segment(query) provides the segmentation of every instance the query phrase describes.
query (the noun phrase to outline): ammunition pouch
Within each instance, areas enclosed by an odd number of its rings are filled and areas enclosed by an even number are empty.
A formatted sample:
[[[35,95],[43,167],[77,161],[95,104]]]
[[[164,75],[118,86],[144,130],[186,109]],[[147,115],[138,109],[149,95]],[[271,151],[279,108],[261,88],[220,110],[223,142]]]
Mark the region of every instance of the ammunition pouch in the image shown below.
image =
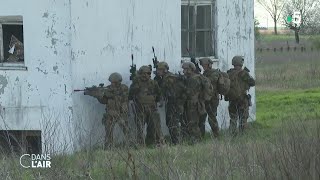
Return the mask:
[[[145,105],[150,105],[148,104],[153,105],[154,105],[156,101],[155,97],[151,95],[145,95],[147,96],[142,96],[141,98],[141,96],[137,99],[139,103]]]

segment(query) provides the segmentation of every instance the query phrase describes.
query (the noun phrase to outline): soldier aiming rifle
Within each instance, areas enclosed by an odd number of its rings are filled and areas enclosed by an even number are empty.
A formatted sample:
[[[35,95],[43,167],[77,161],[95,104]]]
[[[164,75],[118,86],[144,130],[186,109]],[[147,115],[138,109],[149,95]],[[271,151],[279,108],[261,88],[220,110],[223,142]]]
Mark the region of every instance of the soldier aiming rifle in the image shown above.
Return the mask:
[[[90,95],[95,96],[93,95],[99,93],[99,91],[105,88],[103,83],[100,83],[98,87],[95,85],[94,85],[91,87],[85,87],[85,89],[75,89],[74,92],[77,92],[84,91],[84,95]]]

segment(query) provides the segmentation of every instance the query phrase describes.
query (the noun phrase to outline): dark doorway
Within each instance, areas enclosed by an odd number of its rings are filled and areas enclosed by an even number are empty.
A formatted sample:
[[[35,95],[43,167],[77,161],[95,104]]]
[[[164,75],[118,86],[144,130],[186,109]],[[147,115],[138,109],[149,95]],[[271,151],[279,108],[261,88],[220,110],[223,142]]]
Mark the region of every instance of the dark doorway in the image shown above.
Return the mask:
[[[0,130],[0,153],[7,153],[5,154],[12,153],[21,154],[25,153],[32,154],[41,154],[41,131],[37,130]]]

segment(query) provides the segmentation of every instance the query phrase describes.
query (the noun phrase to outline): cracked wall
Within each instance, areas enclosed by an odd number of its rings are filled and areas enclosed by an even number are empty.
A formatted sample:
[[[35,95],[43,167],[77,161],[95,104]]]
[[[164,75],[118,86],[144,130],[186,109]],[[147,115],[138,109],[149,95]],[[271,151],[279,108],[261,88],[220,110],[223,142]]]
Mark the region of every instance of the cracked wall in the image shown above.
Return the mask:
[[[110,0],[107,1],[103,0],[90,1],[86,0],[71,1],[72,61],[73,88],[78,89],[102,83],[106,85],[110,84],[107,80],[109,75],[116,71],[122,74],[124,84],[131,85],[129,69],[131,64],[131,54],[134,54],[134,61],[138,68],[142,65],[152,64],[153,55],[152,50],[153,45],[160,61],[164,59],[170,64],[172,70],[180,70],[180,62],[181,56],[180,49],[180,0],[164,0],[160,1],[154,0],[126,0],[122,1]],[[82,135],[81,140],[85,139],[90,145],[104,140],[104,129],[101,123],[101,119],[104,112],[104,106],[100,104],[97,100],[89,96],[85,96],[81,93],[74,93],[72,97],[74,102],[73,111],[76,127],[80,127],[83,131],[88,133]],[[162,126],[166,127],[163,120]],[[95,134],[92,132],[100,132]]]
[[[72,113],[67,107],[72,105],[71,96],[72,88],[71,90],[70,59],[71,55],[70,40],[70,7],[68,1],[58,0],[33,0],[27,1],[19,0],[1,1],[0,12],[0,16],[19,15],[23,16],[24,45],[25,55],[25,65],[28,70],[0,70],[0,115],[0,128],[11,130],[42,130],[42,135],[43,141],[46,145],[42,148],[49,151],[58,149],[49,148],[49,145],[58,147],[59,142],[67,141],[70,143],[72,137],[68,133],[68,119],[71,119]],[[48,124],[53,124],[52,128],[48,130]],[[54,135],[52,129],[57,129]],[[62,147],[66,150],[65,146]]]
[[[0,127],[4,129],[25,129],[42,130],[45,144],[50,145],[67,140],[70,144],[68,148],[77,148],[88,145],[94,146],[102,143],[104,130],[101,124],[101,119],[105,108],[94,98],[78,93],[74,93],[72,89],[80,89],[101,83],[108,84],[107,78],[111,73],[116,71],[122,73],[125,84],[130,85],[129,70],[131,63],[131,54],[135,55],[134,60],[138,68],[142,65],[152,64],[153,53],[151,47],[154,46],[159,60],[165,59],[170,65],[170,69],[174,72],[180,71],[181,49],[181,21],[181,0],[125,0],[121,1],[113,0],[97,0],[93,1],[83,0],[31,0],[27,2],[22,0],[10,0],[2,3],[0,7],[1,15],[22,15],[24,24],[25,66],[29,69],[25,71],[0,70]],[[232,0],[228,1],[217,1],[217,56],[219,60],[218,66],[223,70],[231,69],[231,60],[234,55],[243,55],[246,60],[245,65],[254,73],[253,14],[253,2],[249,0]],[[220,125],[223,125],[228,117],[226,113],[226,103],[221,101],[220,111],[224,112],[220,115]],[[255,104],[251,110],[251,116],[255,119]],[[52,132],[46,125],[57,128],[57,132]],[[164,120],[161,125],[165,127]],[[66,149],[65,145],[60,148]]]
[[[232,67],[231,63],[232,59],[235,55],[239,55],[244,56],[245,61],[244,65],[250,69],[250,74],[255,78],[255,69],[254,64],[255,60],[254,43],[254,5],[252,0],[229,0],[227,1],[217,1],[216,13],[217,17],[217,56],[219,60],[219,68],[225,71]],[[227,102],[222,101],[219,108],[220,112],[219,123],[223,126],[229,126],[229,121],[228,123],[229,118],[227,110]],[[256,116],[255,115],[256,110],[255,97],[255,88],[251,88],[249,92],[252,96],[253,105],[250,109],[250,116],[249,120],[255,120]]]

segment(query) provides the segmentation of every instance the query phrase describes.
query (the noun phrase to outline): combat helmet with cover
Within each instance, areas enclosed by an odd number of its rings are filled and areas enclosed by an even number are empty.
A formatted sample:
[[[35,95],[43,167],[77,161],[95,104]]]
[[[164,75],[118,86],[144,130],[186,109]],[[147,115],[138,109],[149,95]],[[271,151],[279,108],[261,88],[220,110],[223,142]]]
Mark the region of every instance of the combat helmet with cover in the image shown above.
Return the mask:
[[[232,60],[232,65],[237,66],[243,66],[244,60],[242,56],[234,56]]]
[[[147,73],[151,73],[151,71],[152,71],[150,66],[145,65],[140,67],[138,72],[140,73],[138,74]]]
[[[116,72],[115,72],[110,75],[108,80],[111,82],[122,82],[122,78],[121,74],[120,74]]]
[[[218,93],[221,95],[226,95],[228,92],[230,88],[230,80],[228,74],[225,72],[220,71],[220,69],[217,69],[219,75],[217,83]],[[213,63],[213,62],[210,58],[204,57],[206,58],[202,58],[199,60],[201,65],[212,65]]]
[[[213,63],[213,61],[209,58],[205,57],[207,58],[202,58],[198,61],[200,61],[200,65],[214,64]]]
[[[169,70],[169,66],[166,62],[162,61],[161,63],[160,61],[157,65],[157,69],[164,69]]]
[[[239,70],[235,69],[232,69],[227,72],[229,76],[231,82],[230,85],[230,89],[226,96],[227,98],[227,100],[234,101],[241,99],[244,94],[245,94],[247,89],[246,90],[247,85],[245,83],[242,79],[243,73],[244,75],[244,70],[240,69]],[[232,65],[237,66],[242,66],[244,61],[243,57],[241,56],[234,56],[232,60]]]
[[[185,69],[192,69],[190,70],[195,71],[196,69],[195,65],[193,64],[195,63],[189,62],[185,62],[182,64],[182,68]]]

